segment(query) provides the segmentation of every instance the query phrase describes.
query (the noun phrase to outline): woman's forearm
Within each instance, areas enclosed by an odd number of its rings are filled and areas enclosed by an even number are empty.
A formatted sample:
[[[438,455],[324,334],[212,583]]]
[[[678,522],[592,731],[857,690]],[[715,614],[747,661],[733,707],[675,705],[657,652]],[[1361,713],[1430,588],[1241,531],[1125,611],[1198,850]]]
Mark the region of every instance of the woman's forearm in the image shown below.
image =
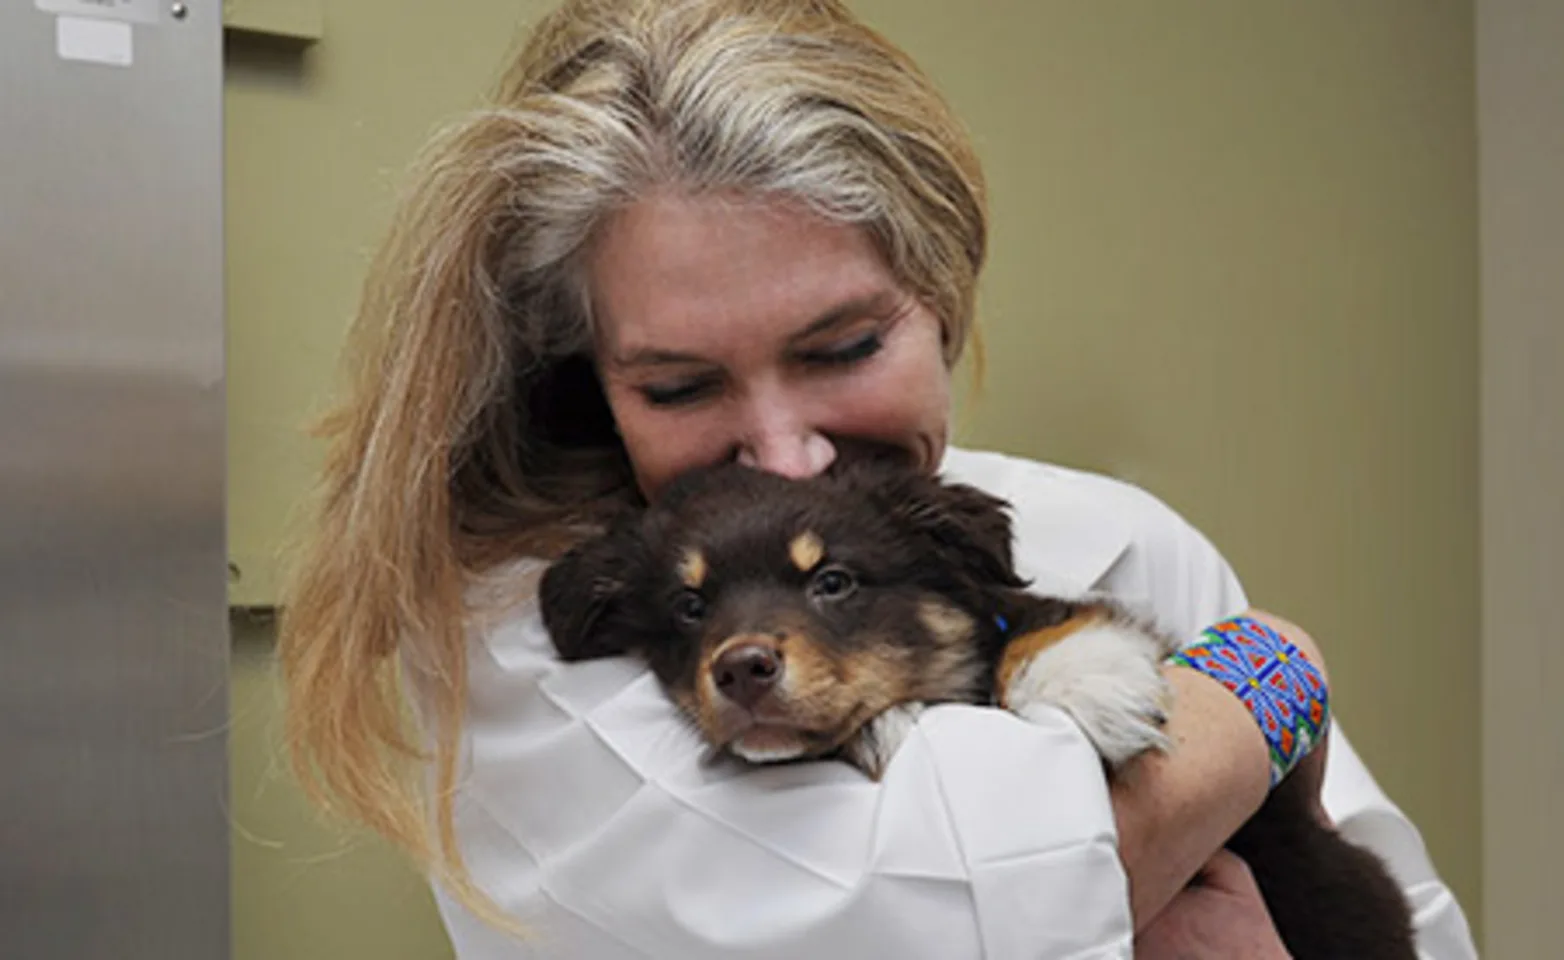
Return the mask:
[[[1262,804],[1268,791],[1269,765],[1266,741],[1243,702],[1215,681],[1186,667],[1164,667],[1175,695],[1166,730],[1174,746],[1169,754],[1148,754],[1134,763],[1112,786],[1121,858],[1130,882],[1131,911],[1137,931],[1143,929]],[[1323,668],[1316,645],[1296,626],[1257,611],[1248,612],[1285,635]]]
[[[1268,764],[1265,741],[1241,702],[1215,681],[1184,667],[1164,667],[1176,698],[1166,731],[1174,746],[1169,754],[1146,754],[1113,784],[1112,795],[1119,835],[1119,853],[1130,882],[1131,911],[1137,931],[1143,929],[1264,801],[1268,784]]]

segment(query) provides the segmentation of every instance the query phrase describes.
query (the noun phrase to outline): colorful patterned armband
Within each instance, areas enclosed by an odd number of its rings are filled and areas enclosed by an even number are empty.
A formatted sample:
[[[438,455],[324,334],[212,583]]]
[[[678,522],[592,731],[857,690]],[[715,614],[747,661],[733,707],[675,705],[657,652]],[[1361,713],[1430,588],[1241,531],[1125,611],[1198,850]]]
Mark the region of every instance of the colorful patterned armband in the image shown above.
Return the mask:
[[[1327,690],[1321,673],[1300,650],[1266,625],[1245,616],[1219,622],[1203,631],[1202,636],[1173,654],[1169,660],[1210,676],[1238,696],[1254,716],[1269,745],[1272,788],[1298,764],[1327,732],[1330,719]]]

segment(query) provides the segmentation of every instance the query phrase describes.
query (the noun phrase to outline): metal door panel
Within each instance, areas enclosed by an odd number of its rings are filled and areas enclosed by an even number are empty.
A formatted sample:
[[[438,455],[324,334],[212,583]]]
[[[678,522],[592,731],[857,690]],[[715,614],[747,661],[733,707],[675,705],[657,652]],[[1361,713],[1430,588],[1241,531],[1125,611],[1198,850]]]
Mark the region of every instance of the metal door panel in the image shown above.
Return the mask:
[[[120,22],[132,41],[129,66],[61,59],[56,48],[56,16],[31,2],[0,4],[0,955],[33,958],[216,958],[228,956],[227,673],[224,536],[224,423],[221,180],[221,9],[217,3],[193,3],[176,19],[168,2],[137,7],[156,10],[156,22]]]

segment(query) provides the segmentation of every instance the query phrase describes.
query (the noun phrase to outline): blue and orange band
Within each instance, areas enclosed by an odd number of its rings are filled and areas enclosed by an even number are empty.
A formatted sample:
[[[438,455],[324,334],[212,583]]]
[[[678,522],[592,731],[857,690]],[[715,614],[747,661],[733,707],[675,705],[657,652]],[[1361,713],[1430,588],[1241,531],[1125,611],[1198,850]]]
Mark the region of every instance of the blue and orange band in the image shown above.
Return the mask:
[[[1235,694],[1251,712],[1267,742],[1273,788],[1303,760],[1328,731],[1330,716],[1328,692],[1322,673],[1297,647],[1266,625],[1249,617],[1234,617],[1209,626],[1198,639],[1177,650],[1168,660],[1209,676]]]

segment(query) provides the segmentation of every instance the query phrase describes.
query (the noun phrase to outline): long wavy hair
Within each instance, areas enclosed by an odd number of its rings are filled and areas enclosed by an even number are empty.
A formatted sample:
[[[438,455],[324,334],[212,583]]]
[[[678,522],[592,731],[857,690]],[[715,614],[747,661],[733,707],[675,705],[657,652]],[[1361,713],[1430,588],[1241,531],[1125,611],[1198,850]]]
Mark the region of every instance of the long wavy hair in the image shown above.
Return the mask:
[[[975,290],[985,254],[987,218],[984,181],[969,139],[931,83],[907,56],[833,0],[569,0],[537,25],[484,105],[436,133],[412,168],[409,187],[369,271],[345,351],[343,393],[321,427],[327,455],[280,601],[279,662],[288,696],[286,737],[296,772],[312,799],[394,841],[479,914],[504,925],[503,913],[472,883],[456,841],[453,813],[466,689],[467,588],[485,570],[520,556],[550,558],[639,497],[595,371],[591,307],[581,265],[605,220],[652,189],[784,197],[868,232],[901,284],[928,303],[943,325],[946,361],[954,367],[972,336]]]

